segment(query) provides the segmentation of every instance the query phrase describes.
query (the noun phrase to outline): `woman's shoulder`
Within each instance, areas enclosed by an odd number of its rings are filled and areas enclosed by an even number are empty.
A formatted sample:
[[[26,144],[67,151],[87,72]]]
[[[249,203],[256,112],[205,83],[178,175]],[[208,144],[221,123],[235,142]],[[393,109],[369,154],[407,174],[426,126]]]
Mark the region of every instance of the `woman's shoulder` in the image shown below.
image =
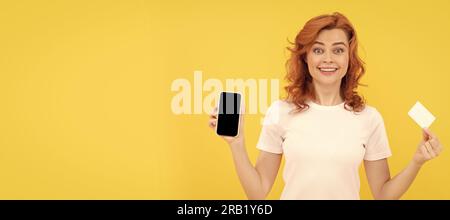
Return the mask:
[[[284,99],[280,99],[275,101],[269,106],[268,111],[275,112],[273,111],[278,112],[283,114],[284,113],[290,112],[296,108],[295,104]]]
[[[361,112],[363,114],[369,119],[372,120],[382,120],[382,116],[380,112],[376,107],[369,105],[366,104],[364,108]]]
[[[266,118],[265,123],[278,124],[282,122],[286,121],[290,114],[289,114],[295,107],[295,105],[285,100],[281,99],[279,100],[273,101],[264,114]]]

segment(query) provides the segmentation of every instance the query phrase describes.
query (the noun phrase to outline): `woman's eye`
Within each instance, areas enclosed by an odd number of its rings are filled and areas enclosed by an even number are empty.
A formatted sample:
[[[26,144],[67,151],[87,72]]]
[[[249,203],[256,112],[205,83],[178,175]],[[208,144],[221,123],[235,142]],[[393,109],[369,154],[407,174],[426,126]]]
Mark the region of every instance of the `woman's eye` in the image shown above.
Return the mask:
[[[316,54],[320,54],[324,51],[323,50],[319,48],[315,48],[314,50],[313,48],[313,52]]]
[[[340,54],[344,52],[344,49],[340,48],[339,48],[335,50],[335,53]]]

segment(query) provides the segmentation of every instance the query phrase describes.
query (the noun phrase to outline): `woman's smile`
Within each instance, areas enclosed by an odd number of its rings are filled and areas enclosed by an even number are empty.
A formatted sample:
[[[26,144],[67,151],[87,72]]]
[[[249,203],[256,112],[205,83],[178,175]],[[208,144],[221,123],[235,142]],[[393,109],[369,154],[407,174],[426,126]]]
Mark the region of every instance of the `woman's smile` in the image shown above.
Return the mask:
[[[333,67],[318,67],[318,69],[322,75],[329,76],[333,75],[333,74],[337,73],[337,72],[339,68]]]

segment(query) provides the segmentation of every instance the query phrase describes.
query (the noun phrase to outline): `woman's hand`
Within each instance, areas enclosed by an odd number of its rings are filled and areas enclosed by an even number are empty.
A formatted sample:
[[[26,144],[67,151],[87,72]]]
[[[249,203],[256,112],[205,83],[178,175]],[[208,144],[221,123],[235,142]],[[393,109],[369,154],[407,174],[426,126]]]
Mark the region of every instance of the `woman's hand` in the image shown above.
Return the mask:
[[[240,115],[239,128],[238,134],[236,137],[222,136],[221,137],[230,145],[238,144],[240,145],[244,143],[244,118],[245,108],[243,104],[242,106],[242,110]],[[215,131],[216,130],[217,122],[217,110],[218,112],[217,106],[210,115],[209,120],[209,127],[211,128]]]
[[[413,160],[416,164],[420,166],[424,164],[427,161],[439,156],[443,149],[443,148],[438,138],[426,128],[424,128],[423,131],[423,139],[420,143],[416,152],[414,155]]]

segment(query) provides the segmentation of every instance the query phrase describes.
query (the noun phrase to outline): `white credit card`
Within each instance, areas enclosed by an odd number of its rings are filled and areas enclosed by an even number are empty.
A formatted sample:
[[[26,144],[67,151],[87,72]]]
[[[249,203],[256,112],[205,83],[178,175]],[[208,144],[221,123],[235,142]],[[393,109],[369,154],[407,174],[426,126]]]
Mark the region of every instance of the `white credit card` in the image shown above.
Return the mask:
[[[427,128],[432,124],[435,119],[435,115],[434,117],[431,112],[426,109],[418,100],[413,107],[412,107],[408,113],[409,116],[422,128]]]

